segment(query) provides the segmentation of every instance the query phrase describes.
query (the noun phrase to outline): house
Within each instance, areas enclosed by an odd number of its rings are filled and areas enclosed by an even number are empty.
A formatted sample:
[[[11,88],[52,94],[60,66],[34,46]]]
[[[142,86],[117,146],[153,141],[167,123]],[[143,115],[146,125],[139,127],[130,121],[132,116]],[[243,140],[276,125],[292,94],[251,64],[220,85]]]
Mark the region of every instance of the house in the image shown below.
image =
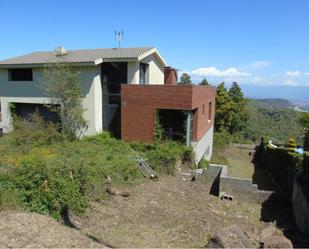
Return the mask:
[[[43,92],[39,86],[44,79],[42,69],[46,64],[64,61],[68,63],[78,72],[82,86],[84,113],[85,117],[88,122],[88,128],[83,135],[99,134],[103,129],[112,132],[115,136],[127,141],[153,142],[156,130],[160,119],[160,129],[172,139],[185,140],[188,145],[192,145],[196,153],[196,162],[204,156],[209,159],[212,153],[212,145],[215,99],[215,88],[210,86],[177,85],[177,74],[176,70],[168,66],[156,49],[151,47],[139,48],[118,48],[83,50],[65,50],[62,46],[54,51],[46,52],[37,52],[0,61],[0,85],[1,111],[2,117],[0,124],[5,134],[11,130],[11,102],[15,105],[17,115],[24,117],[38,109],[45,118],[52,121],[57,119],[56,115],[48,110],[45,105],[53,102]]]

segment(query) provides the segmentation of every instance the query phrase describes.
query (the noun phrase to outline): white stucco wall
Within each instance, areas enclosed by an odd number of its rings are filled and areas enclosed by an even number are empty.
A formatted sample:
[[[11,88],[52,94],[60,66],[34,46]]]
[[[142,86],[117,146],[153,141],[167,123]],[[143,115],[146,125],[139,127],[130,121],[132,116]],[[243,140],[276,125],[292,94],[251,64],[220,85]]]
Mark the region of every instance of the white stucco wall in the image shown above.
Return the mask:
[[[195,154],[195,163],[198,163],[202,158],[203,157],[207,160],[209,161],[211,159],[213,148],[213,137],[214,127],[212,126],[203,137],[199,142],[196,142],[192,143],[193,150]]]
[[[159,62],[155,56],[156,55],[152,54],[148,56],[141,60],[142,63],[145,63],[149,65],[148,70],[149,76],[148,74],[149,80],[149,84],[164,84],[164,68]]]
[[[146,82],[150,84],[164,84],[164,67],[162,66],[154,55],[155,54],[151,54],[140,61],[129,61],[128,64],[128,83],[131,84],[139,84],[140,73],[139,71],[140,63],[144,63],[148,64],[148,69],[146,73]]]
[[[128,84],[139,84],[139,67],[140,63],[137,61],[131,61],[129,62],[128,63],[128,70],[127,72]]]
[[[11,126],[10,123],[11,116],[10,111],[10,103],[22,103],[45,104],[51,103],[51,100],[44,95],[43,91],[39,87],[43,80],[42,68],[33,68],[33,81],[27,81],[23,82],[19,81],[8,81],[8,69],[0,69],[0,91],[2,115],[2,120],[0,123],[0,127],[4,128],[4,132],[8,132]],[[98,66],[86,66],[73,68],[78,71],[82,87],[82,92],[84,96],[83,105],[85,111],[84,115],[88,123],[88,128],[83,135],[91,135],[102,131],[102,102],[101,79],[101,68],[99,64]]]

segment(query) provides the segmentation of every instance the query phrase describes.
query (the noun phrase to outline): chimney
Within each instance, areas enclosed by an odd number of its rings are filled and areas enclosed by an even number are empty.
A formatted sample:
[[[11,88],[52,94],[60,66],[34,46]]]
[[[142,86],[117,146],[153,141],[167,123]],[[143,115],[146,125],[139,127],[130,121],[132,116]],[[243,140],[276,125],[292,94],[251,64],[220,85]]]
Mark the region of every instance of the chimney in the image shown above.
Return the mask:
[[[167,85],[177,85],[177,70],[171,67],[165,67],[164,70],[164,84]]]
[[[62,46],[58,46],[60,47],[56,47],[55,50],[57,56],[62,56],[67,54],[67,53],[66,49]]]

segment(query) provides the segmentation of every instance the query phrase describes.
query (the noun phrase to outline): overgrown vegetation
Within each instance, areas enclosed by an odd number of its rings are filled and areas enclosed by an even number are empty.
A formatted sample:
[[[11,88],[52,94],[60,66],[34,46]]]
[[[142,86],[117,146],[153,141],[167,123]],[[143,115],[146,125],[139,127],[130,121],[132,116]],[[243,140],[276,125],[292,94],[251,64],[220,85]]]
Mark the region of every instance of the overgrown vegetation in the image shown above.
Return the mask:
[[[226,147],[232,142],[241,143],[248,143],[248,141],[244,138],[242,134],[243,130],[247,127],[247,123],[249,115],[247,107],[247,101],[244,97],[240,87],[235,81],[228,91],[223,81],[217,88],[216,105],[215,123],[214,144],[213,156],[211,162],[219,164],[229,164],[224,152]]]
[[[256,152],[254,156],[254,161],[256,166],[262,168],[266,168],[282,189],[284,189],[287,193],[292,194],[293,184],[293,176],[299,176],[305,178],[309,187],[309,176],[308,172],[309,166],[308,154],[301,155],[301,154],[295,152],[293,148],[295,145],[295,141],[290,140],[287,147],[278,148],[274,148],[269,146],[265,146],[263,142],[257,147]]]
[[[78,73],[67,63],[52,63],[46,66],[45,66],[43,71],[44,75],[44,82],[41,86],[47,97],[51,98],[53,101],[52,105],[48,105],[49,109],[59,115],[61,122],[61,129],[62,135],[66,137],[66,139],[74,140],[80,136],[83,130],[87,127],[87,123],[83,115],[84,111],[82,104],[83,97],[82,94],[81,84],[78,77]]]
[[[297,138],[298,144],[302,144],[302,137],[300,133],[301,129],[297,122],[299,117],[300,113],[293,110],[289,108],[281,109],[282,101],[278,100],[278,104],[277,105],[273,99],[271,106],[261,103],[264,101],[249,100],[248,106],[249,112],[249,116],[248,125],[242,133],[243,133],[244,138],[248,139],[256,143],[263,137],[267,140],[272,140],[276,144],[284,144],[291,137]],[[264,102],[268,104],[268,101]]]
[[[309,151],[309,114],[308,112],[306,113],[302,113],[298,120],[298,124],[303,128],[304,140],[304,149],[307,151]]]
[[[166,140],[152,144],[128,144],[114,138],[105,132],[99,135],[78,140],[72,141],[66,139],[58,133],[57,128],[44,121],[37,113],[27,120],[15,119],[14,124],[15,131],[1,138],[0,139],[0,208],[22,207],[32,211],[51,215],[58,218],[69,210],[77,214],[84,212],[89,200],[97,201],[106,198],[106,188],[111,185],[117,186],[122,185],[132,185],[143,178],[137,166],[135,156],[139,155],[147,159],[147,161],[158,174],[174,174],[176,169],[176,161],[181,160],[190,160],[192,151],[177,143]]]

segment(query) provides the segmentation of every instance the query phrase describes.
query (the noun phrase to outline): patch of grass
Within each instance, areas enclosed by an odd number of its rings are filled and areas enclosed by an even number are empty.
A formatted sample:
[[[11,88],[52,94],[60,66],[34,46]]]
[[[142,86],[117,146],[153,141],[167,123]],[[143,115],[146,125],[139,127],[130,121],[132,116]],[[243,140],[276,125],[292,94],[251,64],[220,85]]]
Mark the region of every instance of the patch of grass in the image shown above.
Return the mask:
[[[129,146],[134,150],[141,156],[146,159],[148,163],[152,168],[155,171],[160,174],[174,175],[176,171],[176,164],[178,160],[185,162],[189,162],[189,164],[193,162],[193,154],[192,149],[184,146],[183,144],[167,140],[162,141],[153,144],[133,143]]]
[[[33,211],[58,217],[68,209],[77,214],[83,213],[89,200],[97,201],[106,198],[106,188],[111,185],[131,185],[143,178],[136,161],[137,154],[147,158],[150,165],[158,174],[175,174],[177,160],[192,160],[192,151],[184,146],[175,142],[169,141],[157,142],[153,144],[143,144],[139,143],[129,144],[111,137],[109,133],[104,132],[99,135],[75,141],[70,141],[63,139],[49,139],[46,135],[42,119],[33,119],[34,125],[37,129],[32,137],[28,137],[28,131],[18,131],[26,128],[22,120],[20,126],[14,126],[17,130],[7,136],[0,138],[0,207],[18,205]]]

